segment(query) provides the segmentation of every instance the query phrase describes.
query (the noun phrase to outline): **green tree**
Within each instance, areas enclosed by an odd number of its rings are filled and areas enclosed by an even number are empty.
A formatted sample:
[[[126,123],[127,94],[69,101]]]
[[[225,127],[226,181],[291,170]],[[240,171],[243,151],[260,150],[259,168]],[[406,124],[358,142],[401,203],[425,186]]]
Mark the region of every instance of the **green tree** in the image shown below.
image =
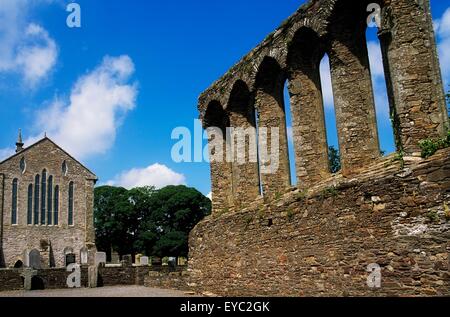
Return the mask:
[[[184,186],[168,186],[154,193],[150,198],[149,208],[151,209],[151,216],[142,222],[143,226],[139,241],[146,251],[145,253],[160,256],[187,256],[188,252],[188,239],[189,233],[199,221],[211,213],[211,201],[201,193],[195,189]]]
[[[151,187],[134,188],[130,190],[108,186],[103,186],[95,189],[95,203],[94,207],[96,234],[96,241],[98,249],[109,253],[112,248],[121,254],[134,254],[143,252],[148,255],[167,256],[187,256],[188,250],[188,234],[198,222],[211,212],[211,201],[195,189],[182,186],[171,186],[158,190]]]
[[[333,146],[330,146],[329,148],[329,152],[328,157],[329,155],[329,161],[330,169],[331,173],[336,173],[341,170],[341,163],[340,154],[338,150]]]

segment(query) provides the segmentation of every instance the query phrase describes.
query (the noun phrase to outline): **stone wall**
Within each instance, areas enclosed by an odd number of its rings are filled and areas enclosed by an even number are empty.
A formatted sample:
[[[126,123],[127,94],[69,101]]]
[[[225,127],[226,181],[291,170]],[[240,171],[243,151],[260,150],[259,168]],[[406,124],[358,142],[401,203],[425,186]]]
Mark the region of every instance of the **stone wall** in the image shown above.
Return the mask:
[[[31,250],[38,250],[42,258],[42,268],[51,267],[65,267],[65,253],[75,253],[78,264],[80,261],[80,250],[86,248],[95,251],[95,241],[93,219],[93,193],[96,176],[89,171],[50,140],[46,138],[0,163],[0,174],[4,176],[4,194],[0,196],[0,208],[3,202],[3,207],[0,211],[2,222],[1,250],[4,260],[3,267],[13,267],[18,260],[26,264]],[[54,181],[51,191],[54,195],[54,187],[59,186],[58,225],[54,224],[54,202],[52,198],[52,223],[48,223],[48,185],[45,189],[46,193],[45,223],[41,222],[42,214],[41,201],[42,187],[40,193],[38,209],[38,224],[34,222],[36,204],[35,197],[35,180],[37,175],[42,178],[44,168],[47,174],[46,185],[51,175]],[[18,179],[17,218],[17,224],[12,224],[12,186],[14,179]],[[74,182],[74,224],[69,226],[68,217],[69,183]],[[28,224],[28,189],[31,184],[32,186],[32,224]],[[25,163],[25,171],[21,171],[20,166],[22,158]],[[67,170],[66,174],[62,169],[63,162],[66,162]]]
[[[144,285],[147,287],[167,289],[171,289],[185,291],[189,291],[192,289],[189,285],[189,280],[188,273],[185,267],[179,267],[171,269],[166,267],[157,270],[153,270],[145,277],[144,281]]]
[[[98,286],[137,285],[144,285],[144,280],[154,268],[141,266],[135,267],[130,266],[128,267],[100,267],[98,273]],[[67,288],[67,278],[70,273],[63,268],[53,268],[47,269],[37,270],[36,275],[44,289],[63,289]],[[21,275],[23,271],[22,269],[0,269],[0,291],[22,290],[24,286]],[[81,266],[81,287],[88,287],[88,266]],[[156,268],[156,270],[161,271],[160,269]]]
[[[381,24],[378,29],[392,122],[398,151],[409,155],[420,156],[419,142],[425,139],[445,136],[448,115],[443,90],[429,1],[397,0],[311,0],[303,5],[276,30],[199,96],[198,108],[205,127],[212,127],[217,121],[208,119],[220,114],[221,122],[228,122],[231,128],[279,129],[279,168],[271,173],[261,172],[265,166],[271,164],[259,158],[257,163],[247,161],[238,165],[234,157],[230,165],[211,163],[212,189],[214,213],[224,213],[242,209],[243,203],[262,198],[269,200],[275,198],[290,185],[290,174],[289,160],[295,160],[298,185],[305,188],[328,178],[330,174],[321,82],[319,67],[325,55],[329,57],[340,152],[343,175],[351,177],[377,161],[381,155],[379,142],[373,89],[366,37],[367,23],[370,13],[367,9],[369,4],[379,4],[381,13]],[[282,93],[286,83],[289,89],[295,157],[289,158],[286,143],[285,101]],[[262,139],[261,135],[246,138],[246,144]],[[233,145],[235,140],[226,135],[226,143]],[[236,146],[237,151],[248,153],[244,146]],[[257,151],[270,150],[263,143]]]
[[[190,235],[190,283],[197,291],[229,296],[381,296],[450,295],[450,266],[449,262],[450,242],[450,149],[445,149],[426,161],[408,158],[403,162],[393,155],[369,167],[356,178],[350,179],[338,175],[305,191],[294,189],[277,200],[270,203],[250,202],[247,208],[235,213],[211,216],[197,225]],[[382,283],[381,288],[370,288],[367,284],[367,266],[375,262],[381,267]]]

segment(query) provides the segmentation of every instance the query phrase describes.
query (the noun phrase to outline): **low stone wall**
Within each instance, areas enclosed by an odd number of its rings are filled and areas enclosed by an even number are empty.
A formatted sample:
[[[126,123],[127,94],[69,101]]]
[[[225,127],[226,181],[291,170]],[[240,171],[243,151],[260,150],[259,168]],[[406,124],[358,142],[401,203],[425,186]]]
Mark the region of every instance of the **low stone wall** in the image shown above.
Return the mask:
[[[134,267],[130,266],[131,267],[100,267],[98,271],[98,286],[135,285],[144,285],[144,278],[150,274],[151,267],[138,266]],[[32,283],[34,288],[43,289],[63,289],[67,288],[67,278],[70,273],[63,268],[53,269],[47,269],[37,270],[37,273]],[[22,290],[24,286],[23,278],[21,277],[22,269],[0,269],[0,291]],[[81,269],[81,287],[88,287],[88,267],[83,266]]]
[[[189,282],[188,277],[188,273],[186,267],[178,267],[174,268],[164,267],[159,267],[161,268],[156,268],[149,272],[149,274],[145,277],[144,281],[144,285],[147,287],[157,288],[170,289],[185,291],[190,291],[191,289],[188,285]]]
[[[23,288],[23,281],[20,275],[21,271],[22,270],[14,269],[0,269],[0,291],[19,290]]]
[[[100,267],[98,271],[98,287],[104,286],[127,285],[144,285],[144,277],[147,276],[152,268],[147,266],[148,267],[138,267]]]
[[[190,259],[189,263],[190,285],[199,292],[211,292],[218,295],[233,296],[410,296],[426,295],[450,296],[450,266],[449,262],[450,240],[450,148],[439,152],[432,158],[404,166],[390,158],[353,179],[346,179],[339,176],[306,192],[295,190],[270,203],[256,202],[240,212],[209,217],[196,226],[190,236]],[[369,264],[378,264],[381,269],[381,288],[370,288],[367,282],[369,275],[368,268]]]

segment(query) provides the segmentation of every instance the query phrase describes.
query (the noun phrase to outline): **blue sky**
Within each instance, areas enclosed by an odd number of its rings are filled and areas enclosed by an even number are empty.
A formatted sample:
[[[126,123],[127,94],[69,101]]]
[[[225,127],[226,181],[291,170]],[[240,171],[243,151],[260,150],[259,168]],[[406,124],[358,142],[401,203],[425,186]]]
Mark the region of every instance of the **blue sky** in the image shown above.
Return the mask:
[[[171,183],[183,183],[195,187],[207,195],[210,191],[209,168],[207,163],[174,163],[171,158],[171,149],[175,142],[171,138],[172,129],[181,125],[192,129],[197,116],[197,101],[198,95],[262,40],[298,8],[303,1],[243,0],[213,1],[208,0],[162,2],[134,0],[121,1],[91,0],[77,0],[81,7],[82,26],[79,30],[66,27],[66,0],[0,0],[0,146],[0,159],[10,154],[20,127],[28,145],[43,136],[44,132],[96,172],[101,182],[126,186],[149,184],[160,186]],[[375,30],[369,28],[368,37],[373,72],[382,149],[388,152],[394,151]],[[436,31],[445,81],[450,83],[450,11],[447,1],[432,0],[433,17],[436,21]],[[330,144],[337,144],[334,117],[325,60],[322,67],[329,139]]]

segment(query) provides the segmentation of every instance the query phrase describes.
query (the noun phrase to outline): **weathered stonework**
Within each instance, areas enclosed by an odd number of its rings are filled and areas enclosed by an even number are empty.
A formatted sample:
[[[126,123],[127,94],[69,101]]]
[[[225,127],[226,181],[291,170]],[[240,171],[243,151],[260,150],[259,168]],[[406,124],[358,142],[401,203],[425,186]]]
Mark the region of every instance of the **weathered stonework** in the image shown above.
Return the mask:
[[[232,127],[252,126],[255,108],[259,115],[258,125],[285,128],[282,90],[287,79],[290,93],[298,187],[289,189],[287,185],[289,170],[283,163],[274,175],[262,175],[255,172],[263,163],[241,167],[233,163],[231,171],[219,165],[211,165],[213,193],[213,214],[195,227],[190,236],[189,285],[197,291],[229,296],[276,295],[299,296],[381,296],[450,295],[449,253],[450,249],[450,149],[442,150],[426,161],[418,157],[419,142],[425,139],[445,136],[447,113],[437,55],[429,1],[401,0],[310,0],[199,97],[200,116],[206,128],[212,126],[207,117],[215,115]],[[393,125],[399,153],[381,159],[380,154],[370,68],[365,34],[369,13],[366,6],[371,3],[379,4],[382,12],[379,32]],[[329,56],[342,165],[342,173],[330,174],[319,65],[325,54]],[[247,88],[240,118],[236,120],[234,102],[236,85]],[[370,287],[368,267],[380,266],[382,278],[382,287]],[[284,134],[280,134],[280,162],[289,162]],[[221,202],[230,201],[227,186],[231,186],[234,209],[224,208]],[[256,187],[264,189],[258,196]]]
[[[402,167],[402,163],[390,156],[353,179],[347,179],[341,175],[313,187],[307,192],[295,190],[286,194],[277,201],[267,204],[255,203],[248,208],[236,213],[208,217],[191,232],[189,265],[190,285],[198,292],[210,292],[218,295],[233,296],[403,296],[429,295],[450,296],[450,148],[439,152],[430,159]],[[380,265],[382,277],[381,288],[370,288],[367,284],[369,273],[366,268],[373,263]]]
[[[0,212],[2,224],[1,229],[0,254],[3,259],[2,267],[11,267],[21,264],[25,266],[30,265],[30,253],[33,249],[40,258],[40,268],[59,267],[65,266],[66,254],[75,254],[76,263],[80,263],[80,251],[86,250],[90,259],[95,251],[95,236],[93,218],[93,192],[97,177],[48,138],[44,138],[40,141],[0,163],[0,179],[4,178],[4,190],[0,192]],[[42,224],[41,219],[42,188],[40,188],[39,201],[39,215],[38,224],[34,223],[35,189],[35,176],[39,175],[41,181],[44,169],[46,173],[46,193],[45,224]],[[52,212],[52,224],[48,220],[48,188],[50,176],[53,178],[51,191],[54,195],[54,188],[59,185],[58,218],[58,225],[54,225],[54,197],[51,198]],[[13,182],[16,178],[18,182],[17,205],[17,224],[13,224],[12,218]],[[69,182],[74,183],[73,206],[73,225],[68,224],[69,196]],[[28,224],[28,187],[32,185],[32,224]],[[21,160],[26,163],[22,174],[21,166]],[[63,171],[63,161],[67,168],[66,172]]]
[[[280,128],[280,168],[276,173],[269,175],[258,173],[264,163],[237,166],[233,163],[231,171],[221,171],[219,166],[212,174],[213,182],[213,198],[219,201],[230,201],[229,190],[234,193],[231,199],[236,210],[262,195],[267,199],[272,199],[284,188],[289,186],[289,160],[286,143],[283,87],[287,79],[290,93],[297,180],[300,187],[305,188],[330,176],[327,158],[327,146],[322,95],[320,81],[319,64],[325,53],[329,55],[343,174],[349,177],[356,174],[379,159],[380,153],[370,69],[365,33],[369,14],[366,6],[372,2],[380,5],[382,14],[379,32],[393,125],[398,150],[410,155],[418,155],[420,140],[443,136],[446,131],[447,113],[434,36],[429,0],[420,1],[406,0],[366,0],[357,2],[348,0],[311,0],[300,8],[275,31],[202,94],[199,99],[200,119],[204,120],[205,127],[211,127],[205,117],[210,107],[220,105],[223,110],[221,115],[233,127],[250,127],[255,125],[254,116],[255,108],[260,117],[259,126],[276,127]],[[232,184],[214,179],[215,175],[227,175]],[[236,87],[246,87],[239,92],[240,111],[236,106]],[[233,210],[215,205],[215,211]],[[222,190],[214,188],[220,182]]]

